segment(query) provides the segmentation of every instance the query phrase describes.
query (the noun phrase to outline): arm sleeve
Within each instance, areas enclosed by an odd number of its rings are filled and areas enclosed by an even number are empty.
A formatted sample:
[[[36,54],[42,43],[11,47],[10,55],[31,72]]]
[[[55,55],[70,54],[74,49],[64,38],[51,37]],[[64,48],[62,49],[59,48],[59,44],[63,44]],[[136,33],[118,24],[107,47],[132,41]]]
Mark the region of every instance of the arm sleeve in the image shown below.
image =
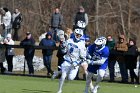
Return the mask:
[[[91,64],[100,65],[104,64],[104,62],[108,59],[105,57],[103,57],[99,60],[94,61],[92,60]]]

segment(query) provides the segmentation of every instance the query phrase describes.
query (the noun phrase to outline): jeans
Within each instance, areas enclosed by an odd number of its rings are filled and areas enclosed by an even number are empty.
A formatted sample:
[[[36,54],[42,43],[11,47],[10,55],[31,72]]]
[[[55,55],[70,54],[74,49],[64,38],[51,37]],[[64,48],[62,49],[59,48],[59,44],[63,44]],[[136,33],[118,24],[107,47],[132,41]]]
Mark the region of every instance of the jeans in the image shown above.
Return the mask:
[[[51,73],[52,75],[51,64],[52,55],[48,56],[44,55],[43,56],[44,67],[45,65],[48,71],[48,73]]]
[[[14,28],[14,32],[13,39],[14,41],[18,41],[19,40],[18,33],[19,29],[18,28]]]
[[[6,26],[3,30],[2,35],[5,39],[7,35],[7,34],[11,33],[10,34],[12,33],[11,27],[9,25],[7,28]]]
[[[57,35],[57,32],[58,28],[52,28],[53,36],[53,40],[55,41],[59,41],[59,39]]]

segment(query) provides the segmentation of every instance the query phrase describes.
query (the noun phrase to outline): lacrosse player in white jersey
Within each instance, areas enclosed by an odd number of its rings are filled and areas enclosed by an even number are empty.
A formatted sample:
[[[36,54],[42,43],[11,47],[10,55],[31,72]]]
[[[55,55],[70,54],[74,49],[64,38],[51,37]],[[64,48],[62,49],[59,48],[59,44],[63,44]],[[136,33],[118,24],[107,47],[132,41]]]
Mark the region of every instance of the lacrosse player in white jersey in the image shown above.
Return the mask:
[[[67,40],[64,45],[65,47],[63,51],[64,53],[65,51],[66,55],[64,55],[64,61],[61,66],[61,73],[62,73],[59,83],[59,89],[57,93],[62,93],[62,90],[63,84],[67,75],[69,81],[70,80],[74,80],[75,76],[76,77],[80,63],[84,61],[82,60],[85,60],[86,56],[86,52],[85,41],[83,40],[81,40],[81,38],[83,34],[83,30],[79,29],[75,29],[74,32],[74,37]]]
[[[99,86],[98,86],[101,81],[102,81],[105,74],[105,71],[108,65],[108,61],[109,51],[108,47],[104,46],[106,45],[106,38],[104,37],[100,37],[96,39],[94,43],[95,44],[93,44],[88,47],[88,52],[89,54],[87,60],[89,59],[89,64],[87,69],[88,73],[86,83],[85,92],[83,93],[89,93],[88,90],[90,86],[91,88],[92,78],[94,75],[95,74],[97,74],[97,78],[95,83],[94,84],[93,89],[91,89],[91,93],[97,93],[97,90]]]

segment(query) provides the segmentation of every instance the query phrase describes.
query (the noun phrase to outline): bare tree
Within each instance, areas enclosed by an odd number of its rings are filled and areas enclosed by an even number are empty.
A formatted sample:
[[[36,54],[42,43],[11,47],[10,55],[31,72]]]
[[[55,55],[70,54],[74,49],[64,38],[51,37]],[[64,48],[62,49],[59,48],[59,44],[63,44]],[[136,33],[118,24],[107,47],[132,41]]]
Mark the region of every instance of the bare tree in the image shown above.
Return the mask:
[[[95,37],[100,35],[99,28],[99,0],[96,0],[96,14],[95,18],[96,22],[96,33],[97,35]]]
[[[122,31],[123,29],[123,34],[126,35],[126,32],[124,23],[124,19],[122,7],[120,0],[118,0],[118,2],[120,10],[121,21]]]
[[[129,39],[130,35],[131,25],[131,12],[132,14],[131,9],[132,9],[131,6],[132,0],[128,0],[128,30],[127,34],[128,32],[127,36]]]

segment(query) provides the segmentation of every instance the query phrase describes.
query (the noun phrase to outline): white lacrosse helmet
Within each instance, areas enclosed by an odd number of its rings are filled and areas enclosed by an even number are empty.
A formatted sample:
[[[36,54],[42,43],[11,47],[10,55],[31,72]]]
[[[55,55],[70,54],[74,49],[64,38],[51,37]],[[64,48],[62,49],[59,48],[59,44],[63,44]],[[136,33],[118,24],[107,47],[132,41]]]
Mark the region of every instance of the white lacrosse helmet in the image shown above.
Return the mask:
[[[96,48],[99,49],[100,49],[106,45],[106,38],[104,37],[100,37],[98,38],[93,42],[96,44]]]
[[[102,37],[104,36],[98,38],[101,38],[103,41],[103,45],[106,45],[107,40],[106,37]]]
[[[85,28],[86,27],[86,23],[82,21],[78,21],[77,24],[77,26],[81,28]]]
[[[83,30],[81,29],[75,29],[74,32],[75,38],[76,40],[80,40],[80,39],[83,35]]]

